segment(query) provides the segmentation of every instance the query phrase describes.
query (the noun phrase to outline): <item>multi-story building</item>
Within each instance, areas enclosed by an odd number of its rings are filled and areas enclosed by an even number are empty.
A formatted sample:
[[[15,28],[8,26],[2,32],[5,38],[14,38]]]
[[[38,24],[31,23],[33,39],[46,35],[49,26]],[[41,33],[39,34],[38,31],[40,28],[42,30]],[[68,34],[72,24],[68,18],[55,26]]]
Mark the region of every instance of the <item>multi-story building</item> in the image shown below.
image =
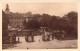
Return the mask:
[[[25,20],[28,21],[33,19],[33,14],[31,12],[25,13],[17,13],[19,12],[15,13],[10,12],[8,3],[6,6],[5,13],[8,14],[9,20],[8,28],[11,30],[23,30],[24,28],[24,22]]]
[[[9,36],[13,36],[15,34],[15,35],[25,35],[30,33],[27,33],[28,31],[23,29],[26,27],[24,26],[24,21],[28,22],[29,21],[34,19],[37,19],[39,21],[41,19],[41,17],[34,16],[34,14],[32,14],[31,12],[27,12],[27,13],[19,13],[17,12],[17,13],[10,12],[10,10],[9,10],[9,5],[8,4],[6,5],[5,13],[8,15],[9,23],[8,23],[8,30],[9,32],[8,32]],[[36,15],[36,14],[35,15]]]

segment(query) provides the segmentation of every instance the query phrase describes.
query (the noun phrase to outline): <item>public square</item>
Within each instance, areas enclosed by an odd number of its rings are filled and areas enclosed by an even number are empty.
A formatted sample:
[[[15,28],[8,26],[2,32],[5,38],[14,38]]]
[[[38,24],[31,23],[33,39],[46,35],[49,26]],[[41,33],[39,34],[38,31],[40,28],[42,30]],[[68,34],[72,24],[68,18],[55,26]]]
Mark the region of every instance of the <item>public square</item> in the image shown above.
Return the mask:
[[[15,3],[3,3],[2,6],[3,6],[2,9],[2,49],[77,49],[78,47],[78,18],[77,3],[19,3],[21,4]],[[26,9],[23,9],[24,8]]]
[[[56,39],[49,41],[42,41],[42,36],[40,35],[41,36],[36,36],[34,37],[35,41],[33,42],[27,42],[25,41],[25,37],[18,37],[21,39],[19,41],[21,42],[13,45],[15,46],[11,46],[7,49],[64,49],[62,48],[67,49],[70,48],[68,49],[72,48],[70,49],[74,48],[72,49],[77,48],[77,40],[56,40]],[[17,38],[16,39],[18,42]],[[39,41],[40,39],[40,43]]]

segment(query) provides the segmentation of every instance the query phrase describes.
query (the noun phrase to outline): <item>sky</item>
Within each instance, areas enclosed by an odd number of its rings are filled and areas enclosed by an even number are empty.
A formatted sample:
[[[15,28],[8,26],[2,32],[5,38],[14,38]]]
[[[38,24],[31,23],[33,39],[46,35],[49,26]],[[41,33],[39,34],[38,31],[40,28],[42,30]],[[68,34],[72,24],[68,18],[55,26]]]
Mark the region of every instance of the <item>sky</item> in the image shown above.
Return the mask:
[[[77,9],[78,11],[77,4],[76,2],[71,2],[73,3],[69,2],[71,3],[63,3],[65,2],[61,3],[56,3],[58,2],[54,3],[4,3],[2,4],[2,8],[5,12],[6,4],[10,5],[9,6],[9,8],[11,12],[16,13],[16,12],[23,13],[32,12],[34,14],[38,14],[36,13],[41,14],[46,13],[46,14],[59,16],[63,16],[69,12],[74,11],[78,12]]]

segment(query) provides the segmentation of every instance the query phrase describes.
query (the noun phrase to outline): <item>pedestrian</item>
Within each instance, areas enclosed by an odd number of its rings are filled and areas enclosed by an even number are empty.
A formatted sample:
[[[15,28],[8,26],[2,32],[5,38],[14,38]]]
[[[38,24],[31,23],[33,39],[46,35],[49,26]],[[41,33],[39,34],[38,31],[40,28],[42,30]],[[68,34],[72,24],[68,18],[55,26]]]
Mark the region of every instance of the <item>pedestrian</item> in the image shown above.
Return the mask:
[[[40,44],[40,40],[39,38],[39,42]]]
[[[28,46],[27,49],[29,49]]]
[[[18,38],[18,43],[19,41],[19,36]]]
[[[12,35],[10,38],[10,42],[12,45]]]
[[[48,49],[48,48],[47,47],[47,49]]]

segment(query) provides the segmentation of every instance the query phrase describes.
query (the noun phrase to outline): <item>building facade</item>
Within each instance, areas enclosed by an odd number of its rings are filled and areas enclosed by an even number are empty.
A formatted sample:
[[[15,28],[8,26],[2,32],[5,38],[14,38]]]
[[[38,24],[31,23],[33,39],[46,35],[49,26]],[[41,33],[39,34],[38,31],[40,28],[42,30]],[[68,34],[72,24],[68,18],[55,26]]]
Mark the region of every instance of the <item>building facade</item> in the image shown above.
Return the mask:
[[[25,13],[17,13],[19,12],[15,13],[10,12],[8,3],[6,6],[5,12],[8,16],[9,20],[8,29],[11,30],[13,29],[18,30],[23,30],[24,28],[24,22],[26,19],[27,23],[28,21],[33,19],[33,14],[31,12]]]
[[[7,3],[5,11],[6,14],[10,14],[9,5]]]

